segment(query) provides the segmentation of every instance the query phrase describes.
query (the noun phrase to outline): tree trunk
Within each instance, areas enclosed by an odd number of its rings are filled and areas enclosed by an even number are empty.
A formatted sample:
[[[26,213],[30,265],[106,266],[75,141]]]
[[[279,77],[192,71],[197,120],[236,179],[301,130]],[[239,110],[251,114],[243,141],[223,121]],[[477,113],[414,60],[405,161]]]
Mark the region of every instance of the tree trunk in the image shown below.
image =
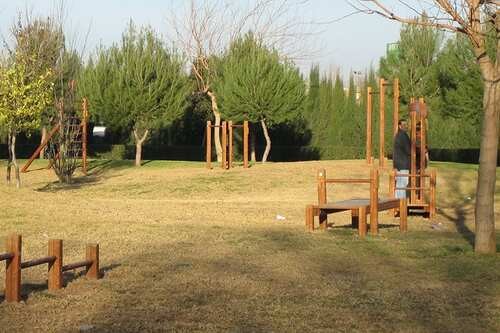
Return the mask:
[[[476,50],[476,55],[481,71],[484,85],[483,108],[484,112],[482,125],[478,176],[476,192],[475,213],[475,240],[474,245],[476,253],[483,253],[492,254],[496,253],[496,243],[495,220],[494,204],[496,180],[496,169],[498,151],[500,112],[500,11],[497,9],[496,13],[495,24],[497,31],[497,45],[495,64],[485,53],[484,47]]]
[[[6,175],[6,180],[9,185],[11,182],[11,176],[12,158],[11,148],[12,136],[12,132],[9,128],[8,135],[8,157]]]
[[[40,144],[41,144],[46,140],[47,134],[47,130],[46,126],[43,126],[41,132],[41,139]],[[45,155],[46,147],[45,147],[41,149],[39,156],[40,159],[45,159]]]
[[[262,163],[264,163],[266,162],[271,149],[271,139],[268,132],[267,127],[265,123],[265,119],[261,120],[261,124],[266,141],[266,146],[262,159]]]
[[[10,182],[11,172],[11,168],[12,164],[14,166],[16,181],[16,188],[20,188],[21,183],[20,182],[20,173],[19,166],[17,163],[16,155],[15,152],[16,134],[11,131],[9,131],[9,148],[8,146],[9,152],[8,170],[7,177],[9,184]]]
[[[255,131],[252,126],[251,130],[252,132],[250,136],[250,144],[251,158],[251,162],[254,163],[256,162],[256,135]]]
[[[476,228],[475,239],[475,252],[480,253],[496,253],[496,239],[494,209],[494,202],[496,178],[496,171],[498,147],[499,129],[499,124],[500,90],[500,86],[498,82],[494,83],[485,81],[485,85],[483,102],[484,112],[482,127],[480,152],[478,176],[476,194],[475,213],[475,224]]]
[[[218,112],[218,107],[216,97],[214,93],[208,90],[207,94],[210,98],[211,102],[212,111],[214,115],[215,119],[215,126],[220,126],[221,124],[221,116],[219,110]],[[214,136],[214,140],[216,151],[217,158],[217,162],[221,162],[222,160],[222,147],[220,139],[220,127],[215,127]]]
[[[136,151],[135,164],[136,168],[141,166],[142,156],[142,146],[143,144],[146,140],[149,133],[149,130],[145,130],[144,134],[141,137],[137,129],[134,129],[133,132],[136,144]]]

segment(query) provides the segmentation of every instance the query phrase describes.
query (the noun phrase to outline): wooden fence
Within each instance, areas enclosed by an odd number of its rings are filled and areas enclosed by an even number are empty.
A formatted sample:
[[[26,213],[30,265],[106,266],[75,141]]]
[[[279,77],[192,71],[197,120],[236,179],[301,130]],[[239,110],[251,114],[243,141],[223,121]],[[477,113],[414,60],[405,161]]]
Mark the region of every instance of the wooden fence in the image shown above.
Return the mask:
[[[88,244],[86,250],[86,256],[85,260],[65,265],[63,265],[63,241],[59,239],[55,239],[49,240],[48,249],[48,255],[46,256],[22,262],[22,236],[15,234],[7,237],[6,248],[6,253],[0,253],[0,261],[6,261],[5,280],[5,300],[8,302],[19,302],[21,299],[21,284],[22,270],[39,265],[48,264],[48,290],[56,290],[63,287],[63,272],[85,267],[87,277],[95,279],[99,278],[99,244]]]

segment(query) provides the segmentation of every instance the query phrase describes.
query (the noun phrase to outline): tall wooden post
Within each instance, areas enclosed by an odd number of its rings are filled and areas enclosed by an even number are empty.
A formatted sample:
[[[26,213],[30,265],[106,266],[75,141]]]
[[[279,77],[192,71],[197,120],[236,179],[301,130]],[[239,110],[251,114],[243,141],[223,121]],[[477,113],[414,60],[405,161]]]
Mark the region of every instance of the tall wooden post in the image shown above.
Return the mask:
[[[416,134],[417,112],[418,107],[415,103],[411,105],[414,107],[410,110],[411,116],[411,157],[410,162],[411,160],[410,173],[410,187],[412,188],[410,191],[410,203],[416,203],[416,192],[414,188],[416,187],[416,176],[415,178],[416,172]]]
[[[59,239],[55,240],[49,240],[48,256],[55,256],[55,261],[48,264],[48,290],[56,290],[62,288],[63,282],[62,274],[63,258],[63,244],[62,240]]]
[[[367,87],[367,93],[366,126],[366,160],[367,164],[371,164],[372,162],[372,106],[373,108],[372,101],[372,89],[371,87]]]
[[[88,244],[86,250],[86,260],[91,261],[91,265],[87,268],[87,271],[86,276],[89,278],[98,279],[99,277],[99,244]]]
[[[379,178],[379,174],[378,169],[372,167],[370,178],[371,179],[370,184],[370,231],[372,235],[378,234],[378,196]]]
[[[321,168],[318,172],[317,178],[318,182],[318,205],[325,204],[327,200],[326,195],[326,170]],[[320,228],[324,229],[325,231],[327,228],[327,215],[325,214],[319,214],[319,220]]]
[[[6,271],[5,275],[6,279],[5,284],[5,298],[7,302],[19,302],[21,299],[21,263],[22,243],[22,239],[21,235],[14,234],[10,236],[7,240],[6,249],[8,253],[12,253],[14,256],[6,261]]]
[[[83,116],[82,131],[82,169],[84,174],[88,173],[87,172],[87,137],[88,139],[87,127],[89,115],[88,114],[88,102],[87,98],[83,98],[82,105]]]
[[[394,93],[393,100],[394,105],[393,108],[393,135],[394,137],[397,133],[398,129],[399,115],[399,103],[400,95],[399,78],[395,78],[393,82],[393,95]]]
[[[420,180],[418,183],[420,188],[419,193],[419,197],[422,202],[424,199],[424,192],[423,185],[425,184],[425,180],[422,176],[425,174],[426,166],[426,157],[425,159],[426,153],[426,122],[425,124],[426,106],[424,101],[422,97],[420,100],[419,113],[418,121],[420,125],[420,139],[419,137],[420,145],[420,167],[419,165],[420,170],[419,174],[421,175]]]
[[[211,121],[207,121],[206,130],[206,167],[209,169],[211,169],[211,131],[212,127],[211,125]]]
[[[229,121],[228,125],[229,137],[228,142],[229,140],[228,164],[228,168],[230,169],[232,168],[233,158],[233,122],[231,121]]]
[[[244,168],[248,168],[249,166],[248,146],[249,132],[249,128],[248,121],[245,120],[243,124],[243,160]]]
[[[228,168],[227,167],[227,123],[228,122],[224,121],[222,123],[222,160],[221,167],[224,169]]]
[[[379,166],[383,169],[385,162],[385,124],[385,80],[381,77],[379,84],[379,109],[380,107],[379,114],[380,114],[379,119]]]

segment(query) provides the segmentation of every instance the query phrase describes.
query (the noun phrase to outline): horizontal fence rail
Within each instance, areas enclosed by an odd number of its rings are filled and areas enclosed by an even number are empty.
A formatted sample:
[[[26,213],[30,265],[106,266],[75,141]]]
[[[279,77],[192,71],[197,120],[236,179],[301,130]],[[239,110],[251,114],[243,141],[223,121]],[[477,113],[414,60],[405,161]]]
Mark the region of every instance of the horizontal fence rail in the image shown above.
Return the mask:
[[[21,291],[22,269],[48,264],[48,289],[51,291],[59,289],[63,287],[63,272],[85,267],[87,278],[99,279],[99,244],[93,244],[87,245],[86,252],[86,257],[84,261],[63,265],[63,241],[58,239],[49,240],[48,249],[48,255],[46,256],[22,262],[22,236],[15,234],[8,237],[6,243],[6,253],[0,254],[0,261],[6,261],[5,278],[5,298],[7,302],[19,302],[21,299]]]

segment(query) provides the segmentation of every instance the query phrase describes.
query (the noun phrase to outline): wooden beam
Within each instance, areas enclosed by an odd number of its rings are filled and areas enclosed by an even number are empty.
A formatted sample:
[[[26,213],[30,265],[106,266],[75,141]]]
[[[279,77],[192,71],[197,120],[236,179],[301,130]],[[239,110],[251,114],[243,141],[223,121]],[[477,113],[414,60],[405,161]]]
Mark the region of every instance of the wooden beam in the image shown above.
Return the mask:
[[[379,176],[379,171],[375,168],[371,168],[371,174],[370,195],[370,231],[372,235],[378,234],[378,198]]]
[[[326,183],[326,170],[321,168],[318,172],[317,176],[318,184],[318,203],[319,205],[324,204],[326,204],[327,200]],[[319,217],[319,223],[321,228],[325,230],[326,230],[327,226],[327,215],[325,214],[321,214],[320,212]]]
[[[229,140],[228,164],[228,169],[230,169],[232,168],[233,160],[233,122],[231,121],[229,121],[228,125],[229,137],[228,142]]]

